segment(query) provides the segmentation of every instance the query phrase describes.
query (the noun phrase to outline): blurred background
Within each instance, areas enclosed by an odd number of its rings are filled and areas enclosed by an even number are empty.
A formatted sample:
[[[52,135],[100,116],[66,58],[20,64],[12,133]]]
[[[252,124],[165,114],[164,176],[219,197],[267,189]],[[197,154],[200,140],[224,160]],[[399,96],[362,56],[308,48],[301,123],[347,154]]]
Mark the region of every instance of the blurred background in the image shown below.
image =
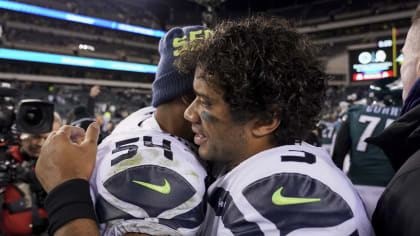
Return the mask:
[[[19,92],[18,99],[36,98],[55,103],[55,109],[62,117],[65,123],[70,123],[69,113],[74,113],[75,108],[86,103],[93,85],[100,85],[100,92],[95,95],[95,113],[115,123],[132,112],[151,103],[151,86],[159,59],[158,44],[161,36],[173,26],[200,24],[211,26],[221,20],[262,13],[292,19],[300,32],[307,34],[320,49],[320,59],[324,64],[326,72],[330,75],[328,97],[324,113],[326,117],[340,112],[340,102],[353,102],[368,96],[368,87],[373,81],[391,77],[399,78],[399,68],[403,60],[400,52],[410,24],[410,19],[417,5],[418,1],[340,0],[184,0],[24,0],[11,1],[0,0],[0,82],[3,87],[17,88]]]

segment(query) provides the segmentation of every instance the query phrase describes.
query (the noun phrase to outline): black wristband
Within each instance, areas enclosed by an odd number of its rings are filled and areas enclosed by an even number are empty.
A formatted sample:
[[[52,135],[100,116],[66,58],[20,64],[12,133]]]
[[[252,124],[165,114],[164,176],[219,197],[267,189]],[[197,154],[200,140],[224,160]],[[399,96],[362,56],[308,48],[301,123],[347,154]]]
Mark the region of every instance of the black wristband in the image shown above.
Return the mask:
[[[73,220],[83,218],[88,218],[97,222],[96,216],[92,200],[90,195],[89,182],[83,179],[72,179],[61,184],[54,188],[48,195],[45,202],[45,208],[48,214],[49,225],[48,230],[49,235],[53,235],[63,225]]]

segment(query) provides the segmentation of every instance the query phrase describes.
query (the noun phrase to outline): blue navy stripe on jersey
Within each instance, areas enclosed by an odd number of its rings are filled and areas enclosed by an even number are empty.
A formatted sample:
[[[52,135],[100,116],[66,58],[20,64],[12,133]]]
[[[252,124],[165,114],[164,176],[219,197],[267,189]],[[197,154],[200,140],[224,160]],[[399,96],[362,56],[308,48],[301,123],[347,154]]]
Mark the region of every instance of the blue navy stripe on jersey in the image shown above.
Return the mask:
[[[150,217],[155,217],[166,210],[174,208],[185,202],[192,197],[196,192],[189,182],[176,172],[168,168],[155,165],[143,165],[130,168],[112,176],[104,183],[104,187],[112,194],[116,197],[124,201],[138,206],[145,210]],[[139,184],[134,183],[134,181],[139,181],[158,186],[162,186],[166,181],[170,188],[170,192],[165,194],[159,192]]]
[[[95,209],[96,207],[96,212],[99,222],[102,223],[108,222],[115,219],[131,219],[135,218],[135,217],[117,208],[110,204],[104,199],[100,197],[96,200]]]
[[[286,235],[294,230],[302,228],[328,227],[338,225],[352,218],[353,216],[352,210],[342,197],[321,182],[306,175],[295,173],[280,173],[266,177],[255,182],[244,188],[243,194],[252,206],[262,215],[276,225],[282,235]],[[275,201],[275,198],[281,198],[281,201]]]
[[[191,210],[182,214],[178,215],[173,218],[169,219],[165,219],[159,218],[159,223],[165,225],[174,229],[183,228],[195,228],[199,226],[204,219],[205,212],[205,206],[202,201],[200,204]]]
[[[235,204],[230,194],[222,188],[216,188],[213,192],[209,198],[209,202],[211,206],[216,213],[217,216],[221,216],[224,226],[232,232],[236,236],[264,236],[264,234],[256,223],[247,221],[242,213]]]

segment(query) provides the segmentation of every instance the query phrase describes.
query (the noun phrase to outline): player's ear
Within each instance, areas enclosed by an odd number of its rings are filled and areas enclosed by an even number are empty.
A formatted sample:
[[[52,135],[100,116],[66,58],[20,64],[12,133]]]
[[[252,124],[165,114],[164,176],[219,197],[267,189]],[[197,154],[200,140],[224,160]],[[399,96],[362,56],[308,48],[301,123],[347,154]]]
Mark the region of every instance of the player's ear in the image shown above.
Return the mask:
[[[257,137],[261,137],[272,134],[277,128],[280,124],[280,119],[276,117],[274,117],[274,118],[266,120],[259,119],[255,119],[253,122],[252,128],[251,133],[252,131],[253,136]]]

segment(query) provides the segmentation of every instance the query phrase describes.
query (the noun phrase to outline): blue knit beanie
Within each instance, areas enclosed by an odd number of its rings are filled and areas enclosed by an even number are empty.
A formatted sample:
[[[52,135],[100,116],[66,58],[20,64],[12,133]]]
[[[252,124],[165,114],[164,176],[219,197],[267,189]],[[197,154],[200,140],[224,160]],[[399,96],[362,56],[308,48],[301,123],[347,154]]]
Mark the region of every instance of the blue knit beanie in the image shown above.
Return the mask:
[[[210,30],[209,30],[202,26],[187,26],[189,27],[178,28],[180,27],[173,28],[165,34],[165,36],[160,40],[159,47],[160,58],[155,79],[152,85],[153,96],[152,101],[152,105],[156,107],[164,103],[168,102],[177,97],[193,91],[193,74],[187,75],[180,73],[176,67],[173,64],[176,58],[180,55],[181,51],[188,48],[187,43],[196,39],[207,37]]]

